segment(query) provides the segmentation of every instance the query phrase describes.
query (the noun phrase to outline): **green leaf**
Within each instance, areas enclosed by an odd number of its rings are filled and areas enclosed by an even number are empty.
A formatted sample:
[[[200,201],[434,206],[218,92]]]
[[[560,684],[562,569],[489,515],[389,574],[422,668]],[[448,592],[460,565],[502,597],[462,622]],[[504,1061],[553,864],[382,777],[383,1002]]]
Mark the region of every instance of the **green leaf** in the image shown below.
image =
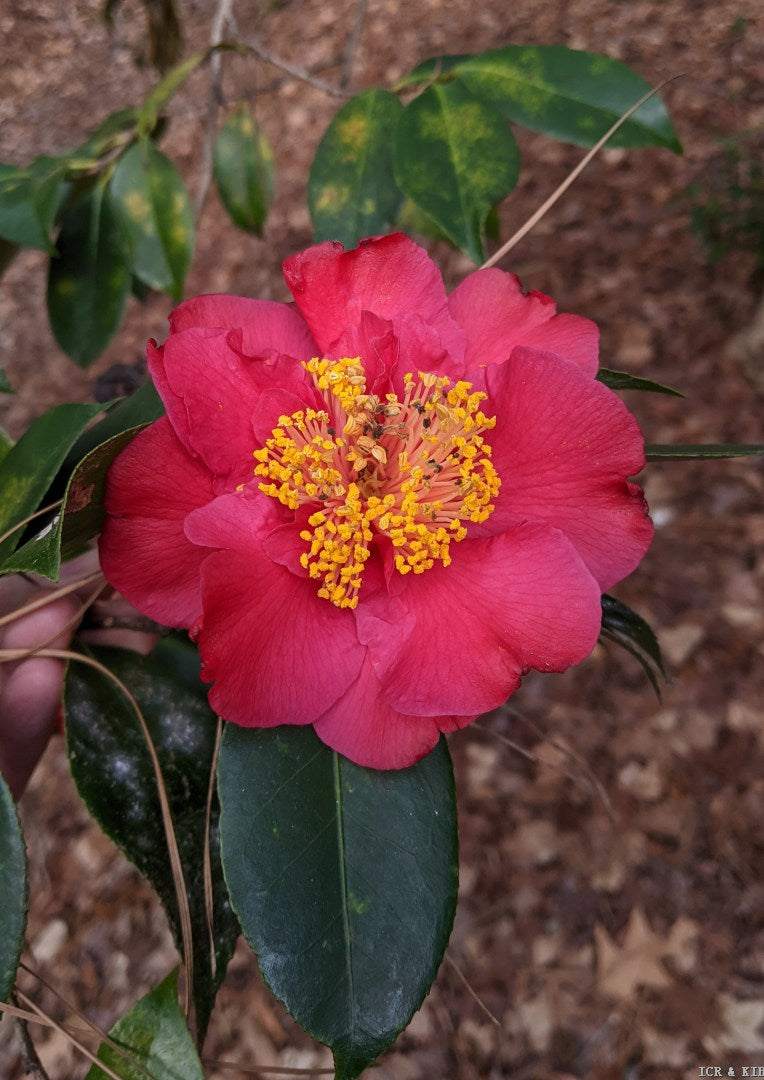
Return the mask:
[[[148,381],[141,386],[132,394],[120,400],[106,412],[104,418],[92,426],[79,437],[67,458],[65,465],[70,471],[76,467],[86,454],[115,435],[127,430],[151,423],[164,414],[164,407],[152,383]]]
[[[439,78],[445,81],[456,66],[466,60],[471,59],[470,54],[450,54],[431,58],[422,62],[413,69],[396,84],[394,88],[396,92],[413,85],[431,82]]]
[[[120,325],[130,288],[129,254],[124,233],[104,195],[104,188],[100,185],[63,217],[57,244],[59,256],[51,260],[48,280],[47,305],[52,330],[61,349],[80,366],[87,367],[104,349]]]
[[[0,1001],[6,1002],[13,989],[25,932],[28,902],[28,884],[24,843],[13,799],[6,783],[0,774]]]
[[[508,119],[545,135],[582,146],[591,146],[632,106],[650,89],[650,85],[628,66],[609,57],[556,45],[508,46],[459,60],[450,67],[450,75],[455,75],[476,95],[496,108]],[[612,137],[607,146],[616,147],[662,146],[681,154],[681,147],[663,102],[656,96],[647,101]]]
[[[183,285],[193,251],[195,230],[193,213],[188,193],[176,168],[151,142],[142,141],[132,146],[120,159],[109,186],[110,200],[123,223],[130,242],[132,254],[132,270],[138,278],[153,289],[167,292],[176,300],[182,299]]]
[[[6,454],[0,468],[0,537],[16,523],[20,522],[36,510],[73,443],[88,423],[103,407],[97,404],[82,405],[64,404],[51,410],[35,420],[14,446]],[[17,546],[23,534],[21,529],[0,543],[0,569]]]
[[[327,239],[338,240],[347,248],[354,247],[361,238],[384,231],[396,218],[402,199],[393,171],[392,150],[396,127],[404,108],[394,94],[373,87],[349,100],[332,120],[320,143],[310,170],[308,197],[316,242]]]
[[[213,47],[202,53],[196,54],[173,67],[151,92],[145,100],[139,111],[138,118],[138,134],[142,137],[150,135],[154,130],[157,124],[160,112],[174,95],[189,75],[215,51]]]
[[[213,811],[210,844],[212,866],[216,971],[212,972],[204,896],[203,863],[206,802],[217,722],[201,686],[190,690],[169,669],[152,658],[143,658],[127,650],[99,649],[93,652],[133,693],[143,713],[159,757],[176,832],[191,913],[194,954],[194,995],[200,1036],[204,1035],[217,989],[221,983],[238,934],[220,869],[217,806]],[[181,942],[179,916],[152,763],[136,715],[121,691],[101,673],[88,666],[71,664],[66,675],[64,698],[66,734],[72,774],[81,797],[100,826],[149,881],[165,907],[177,943]]]
[[[610,640],[624,648],[639,661],[660,700],[659,676],[666,677],[660,647],[654,631],[646,621],[629,607],[608,594],[604,594],[601,599],[602,609],[601,636]]]
[[[104,519],[103,496],[107,470],[117,455],[132,439],[141,428],[134,428],[119,434],[91,451],[69,477],[64,498],[63,511],[57,511],[51,520],[37,534],[14,553],[3,566],[3,573],[19,572],[40,574],[52,580],[58,580],[61,561],[81,553],[89,540],[99,533]]]
[[[261,235],[265,218],[274,193],[274,168],[273,151],[263,131],[258,125],[246,104],[242,103],[233,113],[219,131],[214,148],[214,176],[222,202],[233,221],[242,230]]]
[[[646,460],[717,459],[764,456],[764,444],[671,444],[665,445],[654,444],[645,446]]]
[[[3,368],[0,368],[0,393],[12,393],[14,392],[13,388],[9,382]]]
[[[177,994],[178,971],[173,971],[162,983],[136,1003],[109,1031],[111,1038],[127,1052],[123,1055],[104,1042],[99,1049],[98,1057],[124,1080],[147,1080],[147,1073],[154,1080],[204,1080],[203,1068],[178,1003]],[[107,1074],[94,1064],[87,1074],[86,1080],[107,1080]]]
[[[63,195],[65,166],[65,159],[39,157],[28,168],[22,169],[15,166],[0,164],[0,237],[15,245],[51,250],[50,232]]]
[[[685,398],[683,393],[671,387],[622,371],[599,368],[596,378],[605,385],[614,390],[634,390],[659,393]]]
[[[138,113],[135,108],[131,107],[114,112],[92,131],[85,142],[79,146],[72,156],[79,159],[90,159],[95,162],[104,155],[124,145],[134,137],[137,123]]]
[[[515,186],[519,170],[519,153],[514,139],[505,122],[494,108],[474,96],[457,81],[432,85],[406,107],[397,126],[395,149],[395,174],[400,188],[476,263],[483,262],[482,230],[489,210]]]
[[[3,428],[0,427],[0,465],[1,465],[14,444]]]
[[[355,765],[320,742],[310,726],[255,730],[226,726],[218,765],[223,863],[232,903],[269,986],[301,1025],[334,1051],[337,1080],[353,1080],[383,1052],[408,1022],[431,985],[447,943],[455,910],[458,867],[455,799],[451,766],[445,739],[423,760],[405,770],[377,771]]]

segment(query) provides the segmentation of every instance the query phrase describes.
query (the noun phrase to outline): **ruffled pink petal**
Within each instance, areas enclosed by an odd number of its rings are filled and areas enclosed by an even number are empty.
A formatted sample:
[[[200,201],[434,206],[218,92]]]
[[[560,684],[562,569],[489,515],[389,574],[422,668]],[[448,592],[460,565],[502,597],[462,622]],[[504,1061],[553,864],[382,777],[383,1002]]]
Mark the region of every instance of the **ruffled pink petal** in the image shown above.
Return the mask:
[[[465,725],[476,717],[437,717],[409,715],[400,712],[382,699],[382,688],[370,660],[366,656],[360,674],[343,695],[315,724],[315,730],[320,739],[333,749],[360,765],[378,769],[394,769],[409,767],[431,750],[438,741],[441,731],[449,731]]]
[[[176,333],[192,328],[229,329],[242,330],[242,350],[251,357],[272,351],[303,360],[316,355],[316,346],[304,321],[293,305],[220,294],[208,294],[187,300],[174,309],[170,317],[171,332]]]
[[[253,471],[252,455],[255,448],[252,416],[260,394],[241,355],[229,346],[228,332],[206,329],[194,329],[170,336],[162,350],[162,376],[174,397],[165,402],[169,418],[179,437],[191,452],[199,456],[215,475],[233,487],[250,479]],[[151,363],[152,377],[156,378],[156,365]]]
[[[651,542],[653,529],[640,487],[626,481],[644,467],[644,443],[639,427],[621,400],[605,386],[583,374],[578,367],[550,354],[519,348],[507,364],[494,367],[487,372],[490,411],[498,416],[496,426],[487,436],[502,483],[495,510],[483,526],[470,526],[471,535],[491,535],[522,521],[544,522],[562,531],[570,539],[604,591],[635,569]]]
[[[163,417],[135,437],[110,468],[106,482],[105,505],[108,516],[102,531],[99,546],[101,563],[106,579],[143,613],[165,625],[189,627],[201,612],[200,566],[208,552],[189,542],[182,528],[187,514],[213,499],[212,476],[201,462],[188,456],[173,431],[168,419]]]
[[[261,443],[256,440],[253,416],[267,424],[269,435],[280,414],[263,413],[261,406],[264,394],[272,393],[272,387],[290,387],[300,392],[303,401],[314,403],[315,394],[300,363],[288,357],[273,355],[267,361],[245,357],[237,344],[238,332],[196,328],[180,332],[170,337],[161,349],[149,349],[149,367],[176,433],[191,454],[199,455],[227,490],[252,480],[254,465],[251,454]]]
[[[332,357],[362,357],[368,392],[382,396],[388,392],[404,393],[403,374],[424,371],[447,375],[455,382],[464,375],[464,365],[460,357],[452,356],[445,348],[436,330],[417,316],[401,316],[395,324],[363,311],[360,321],[341,334],[331,349]]]
[[[188,517],[185,530],[194,543],[224,548],[207,556],[201,570],[204,615],[197,635],[205,680],[215,682],[210,693],[210,705],[227,720],[245,726],[312,723],[336,701],[359,673],[364,651],[358,641],[352,616],[318,597],[315,582],[295,575],[266,556],[262,543],[278,522],[266,496],[223,495]]]
[[[587,319],[573,315],[557,315],[554,300],[538,292],[523,293],[520,281],[515,275],[490,268],[476,271],[463,280],[449,297],[449,309],[453,318],[467,333],[466,370],[505,362],[514,348],[520,345],[529,345],[556,353],[575,363],[592,376],[597,373],[599,332],[596,324]]]
[[[424,250],[401,233],[364,240],[354,250],[344,251],[339,243],[327,242],[314,246],[286,260],[283,267],[285,279],[305,320],[321,350],[326,353],[343,332],[360,321],[361,311],[368,311],[397,325],[398,320],[409,315],[416,316],[435,329],[448,352],[461,359],[464,351],[464,335],[448,313],[447,299],[440,272]]]
[[[543,525],[524,524],[498,536],[451,545],[453,560],[449,568],[438,564],[421,575],[392,575],[389,586],[391,598],[382,589],[363,595],[356,611],[359,638],[367,646],[386,701],[404,714],[443,716],[476,716],[500,705],[518,686],[522,675],[529,667],[544,671],[561,671],[586,657],[597,640],[601,620],[600,589],[571,544],[560,532]]]

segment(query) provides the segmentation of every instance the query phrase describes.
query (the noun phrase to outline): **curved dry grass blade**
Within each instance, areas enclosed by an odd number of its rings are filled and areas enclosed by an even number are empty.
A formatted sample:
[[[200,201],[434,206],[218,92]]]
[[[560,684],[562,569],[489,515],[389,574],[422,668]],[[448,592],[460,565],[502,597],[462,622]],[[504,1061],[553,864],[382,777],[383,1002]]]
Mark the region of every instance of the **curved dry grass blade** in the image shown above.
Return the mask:
[[[102,1061],[86,1046],[61,1024],[56,1021],[18,989],[16,992],[19,999],[33,1010],[40,1017],[45,1017],[51,1027],[58,1031],[85,1056],[112,1080],[124,1080]]]
[[[86,1025],[85,1030],[97,1035],[101,1042],[105,1043],[117,1053],[123,1057],[135,1068],[144,1073],[148,1080],[154,1080],[153,1075],[131,1052],[113,1040],[108,1033],[104,1031],[93,1022],[83,1013],[73,1005],[44,977],[21,960],[20,967],[44,986],[73,1014]]]
[[[59,507],[63,504],[63,499],[60,499],[44,507],[35,512],[14,525],[0,536],[0,545],[16,532],[37,518]]]
[[[573,761],[584,774],[588,783],[594,790],[600,799],[612,825],[617,824],[611,801],[603,784],[597,777],[585,759],[563,743],[551,737],[532,720],[507,704],[506,711],[527,726],[541,739],[557,750],[565,757]],[[574,772],[567,770],[563,770],[564,774],[576,783],[580,783],[580,777]],[[500,741],[504,741],[505,736],[493,733]]]
[[[218,716],[210,773],[206,806],[203,872],[205,904],[205,911],[209,940],[211,973],[214,981],[217,969],[217,963],[214,934],[214,903],[210,847],[210,835],[212,806],[222,731],[222,719]]]
[[[542,205],[524,224],[496,253],[483,263],[480,269],[490,268],[499,261],[534,227],[571,185],[617,130],[640,108],[668,84],[681,77],[683,73],[665,79],[643,96],[621,116],[587,153],[582,160]]]
[[[481,1010],[494,1025],[501,1028],[501,1023],[499,1020],[485,1004],[474,989],[460,968],[447,951],[444,955],[444,959],[451,968],[457,975],[467,990],[470,995],[477,1004]]]
[[[99,579],[101,583],[97,592],[102,591],[106,584],[100,569],[84,577],[59,588],[50,591],[17,609],[0,617],[0,628],[20,618],[62,598]]]
[[[83,663],[93,668],[110,680],[125,696],[133,709],[138,720],[152,761],[156,782],[180,918],[185,975],[184,1012],[187,1022],[190,1018],[193,1000],[193,947],[190,910],[179,851],[160,763],[147,725],[137,701],[124,683],[107,668],[94,658],[71,650],[55,649],[38,649],[34,655]],[[0,661],[19,658],[17,654],[24,650],[2,650],[0,654]]]

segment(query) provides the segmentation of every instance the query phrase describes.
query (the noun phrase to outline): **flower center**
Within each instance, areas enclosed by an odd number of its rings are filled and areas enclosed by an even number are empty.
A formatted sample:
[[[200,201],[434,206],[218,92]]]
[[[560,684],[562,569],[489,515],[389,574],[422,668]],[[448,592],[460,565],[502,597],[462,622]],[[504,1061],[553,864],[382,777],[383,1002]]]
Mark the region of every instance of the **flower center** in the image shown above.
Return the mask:
[[[325,403],[325,408],[300,410],[280,417],[264,447],[255,452],[255,475],[265,478],[259,489],[293,511],[305,505],[315,507],[300,535],[308,547],[299,560],[311,577],[321,583],[317,594],[341,608],[357,606],[363,571],[375,533],[389,537],[394,550],[394,564],[399,573],[423,573],[438,561],[450,565],[449,545],[467,537],[466,522],[484,522],[493,511],[500,480],[490,460],[491,449],[481,435],[497,422],[479,410],[485,393],[472,391],[471,384],[424,372],[405,375],[403,398],[388,393],[383,399],[367,393],[365,375],[359,358],[315,359],[303,363]]]

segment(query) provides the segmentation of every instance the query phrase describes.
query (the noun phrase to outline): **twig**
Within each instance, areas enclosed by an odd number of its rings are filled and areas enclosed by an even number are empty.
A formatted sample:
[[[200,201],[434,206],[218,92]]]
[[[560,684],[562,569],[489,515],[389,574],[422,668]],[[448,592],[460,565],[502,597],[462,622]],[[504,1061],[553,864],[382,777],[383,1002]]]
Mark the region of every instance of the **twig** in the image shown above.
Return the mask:
[[[341,63],[341,72],[339,82],[339,88],[344,91],[350,83],[353,65],[360,38],[361,31],[367,8],[367,0],[357,0],[355,17],[342,54]]]
[[[255,39],[250,39],[239,43],[245,48],[266,62],[279,69],[284,71],[291,76],[310,85],[331,97],[344,99],[351,96],[348,92],[315,76],[307,69],[294,64],[277,56]]]
[[[202,164],[194,202],[195,213],[197,220],[201,214],[208,192],[212,175],[213,151],[218,111],[223,102],[221,73],[222,69],[222,57],[220,51],[215,51],[210,58],[210,81],[205,130],[201,153]],[[210,47],[221,44],[226,26],[232,19],[233,0],[219,0],[216,12],[211,26]]]
[[[679,74],[662,80],[657,86],[644,95],[611,126],[566,178],[542,205],[506,243],[492,256],[483,263],[480,269],[490,268],[499,261],[534,227],[571,185],[610,138],[633,114],[664,87],[683,75]]]

